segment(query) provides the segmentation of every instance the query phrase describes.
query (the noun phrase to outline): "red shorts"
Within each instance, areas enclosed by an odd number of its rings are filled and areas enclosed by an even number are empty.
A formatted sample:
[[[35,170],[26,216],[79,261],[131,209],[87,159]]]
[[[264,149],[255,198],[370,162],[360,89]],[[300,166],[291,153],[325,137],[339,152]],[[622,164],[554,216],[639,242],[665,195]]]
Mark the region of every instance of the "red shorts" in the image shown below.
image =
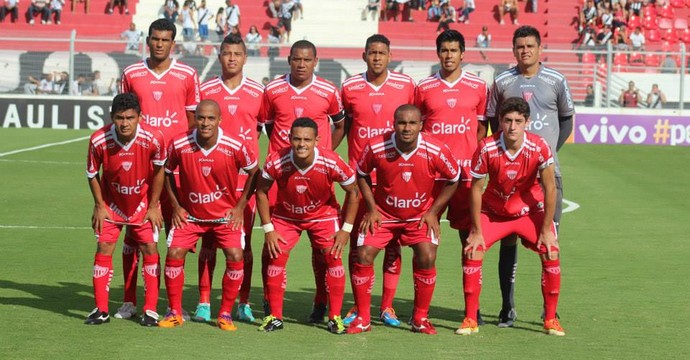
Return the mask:
[[[427,236],[427,228],[426,223],[420,230],[418,227],[419,221],[413,221],[409,222],[399,222],[383,223],[381,227],[373,234],[368,234],[360,233],[357,242],[357,246],[371,246],[379,249],[383,249],[392,241],[399,241],[400,245],[407,246],[412,246],[419,243],[428,242],[437,245],[439,244],[438,234],[431,234],[431,236]]]
[[[275,229],[283,238],[288,244],[279,243],[281,251],[288,251],[292,250],[299,240],[302,232],[306,230],[313,248],[324,249],[333,246],[335,240],[330,238],[340,229],[339,220],[335,219],[322,221],[303,222],[291,221],[275,217],[271,219]]]
[[[513,234],[519,235],[524,246],[540,254],[545,254],[547,251],[543,245],[538,248],[536,246],[544,219],[544,212],[535,212],[527,215],[515,218],[511,217],[503,217],[495,215],[490,215],[486,213],[481,213],[481,225],[487,251],[494,243],[507,236]],[[554,222],[551,220],[551,228],[557,239],[557,233]]]
[[[130,238],[138,244],[158,243],[158,230],[154,230],[150,222],[147,222],[141,225],[126,225],[126,237]],[[102,225],[102,230],[100,233],[96,232],[95,234],[97,242],[102,243],[116,243],[124,225],[111,223],[111,222],[104,221]]]
[[[469,230],[471,226],[470,207],[471,181],[460,181],[456,190],[449,202],[447,215],[451,228],[458,230]]]
[[[251,241],[251,236],[255,220],[256,202],[256,198],[252,196],[245,207],[244,212],[244,220],[245,242]],[[212,234],[205,234],[202,238],[202,246],[215,250],[218,248],[216,243],[213,239]],[[238,199],[241,195],[243,191],[237,191]]]
[[[189,222],[182,228],[177,228],[173,227],[168,234],[167,241],[168,248],[185,248],[194,251],[199,237],[203,237],[209,239],[213,239],[217,248],[223,249],[228,248],[239,248],[244,249],[245,241],[245,236],[244,229],[233,230],[225,224],[205,223],[199,223]]]

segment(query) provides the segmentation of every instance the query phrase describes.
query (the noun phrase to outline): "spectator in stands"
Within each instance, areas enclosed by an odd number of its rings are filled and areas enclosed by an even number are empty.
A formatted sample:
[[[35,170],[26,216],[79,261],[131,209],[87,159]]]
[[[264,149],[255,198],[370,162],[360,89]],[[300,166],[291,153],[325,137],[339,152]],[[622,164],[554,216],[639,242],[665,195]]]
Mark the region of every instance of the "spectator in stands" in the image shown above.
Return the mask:
[[[206,4],[206,0],[201,0],[200,5],[197,10],[198,28],[199,35],[200,41],[204,42],[208,40],[209,36],[209,21],[213,15],[211,10],[207,8]]]
[[[163,14],[164,18],[174,23],[176,20],[178,15],[179,5],[178,1],[176,0],[166,0],[164,1],[164,5]]]
[[[612,22],[613,28],[618,28],[626,26],[626,14],[624,8],[619,2],[615,2],[613,5],[613,9],[612,14],[613,18]]]
[[[51,73],[47,73],[42,76],[41,81],[31,76],[28,77],[28,82],[24,85],[24,90],[26,94],[55,94],[54,83],[54,75],[51,71]]]
[[[388,0],[390,5],[390,9],[392,12],[393,17],[393,21],[397,21],[398,15],[401,15],[401,21],[413,21],[411,14],[410,0]]]
[[[50,5],[50,14],[49,18],[48,23],[51,23],[50,17],[54,18],[53,22],[56,24],[60,24],[61,22],[61,15],[65,1],[66,0],[51,0]]]
[[[629,85],[627,90],[623,91],[619,97],[619,103],[621,107],[632,108],[636,108],[640,97],[639,90],[635,86],[635,82],[630,80]]]
[[[614,35],[614,39],[613,43],[614,47],[615,50],[624,51],[625,51],[629,50],[630,46],[630,40],[627,35],[626,27],[622,27],[618,29],[618,34]]]
[[[283,42],[289,42],[290,35],[291,31],[291,26],[293,14],[296,5],[293,0],[283,0],[280,8],[278,26],[283,28],[282,37]]]
[[[271,26],[267,39],[269,44],[273,44],[274,46],[269,46],[267,54],[269,59],[273,59],[279,55],[279,48],[274,44],[280,44],[281,40],[281,33],[279,28],[275,26]]]
[[[458,8],[458,13],[460,13],[459,22],[467,24],[469,24],[469,14],[475,10],[475,0],[465,0],[463,6]]]
[[[436,22],[440,21],[441,15],[441,7],[439,1],[440,0],[431,0],[430,5],[427,10],[427,21]]]
[[[107,7],[107,14],[113,14],[114,10],[115,7],[119,7],[119,13],[122,14],[129,15],[129,11],[128,7],[127,0],[110,0]]]
[[[584,100],[583,105],[587,107],[593,107],[594,105],[594,93],[593,86],[591,85],[587,85],[586,90],[586,95]]]
[[[652,89],[649,93],[647,97],[647,107],[655,109],[662,109],[667,101],[666,95],[660,90],[658,84],[653,84]]]
[[[263,77],[261,81],[261,82],[264,87],[267,86],[270,81],[269,77]]]
[[[55,74],[54,84],[54,88],[55,94],[63,94],[67,91],[69,79],[69,73],[65,71],[60,72]]]
[[[106,84],[105,81],[101,77],[101,72],[97,70],[94,71],[92,76],[91,87],[92,95],[97,96],[107,96],[110,92],[110,84]]]
[[[17,22],[18,18],[18,0],[4,0],[0,2],[0,22],[3,22],[7,14],[11,14],[11,22],[13,23]]]
[[[281,0],[268,0],[268,8],[271,13],[271,16],[276,19],[279,18],[280,12],[280,8],[283,1]]]
[[[491,45],[491,39],[492,39],[491,35],[488,31],[488,27],[483,25],[481,33],[477,35],[476,42],[476,47],[481,48],[489,48]],[[488,60],[488,56],[482,51],[480,49],[480,54],[485,61]]]
[[[530,0],[530,9],[532,13],[537,13],[538,11],[538,0]]]
[[[82,94],[82,87],[84,83],[86,78],[84,74],[79,74],[72,84],[72,88],[70,90],[70,95],[75,96],[81,96]]]
[[[641,30],[640,26],[636,27],[633,33],[629,35],[630,42],[632,45],[632,49],[635,51],[644,51],[645,39],[645,37]]]
[[[373,21],[378,21],[381,6],[380,1],[381,0],[368,0],[366,5],[363,10],[362,13],[361,17],[362,21],[366,21],[370,14],[372,22]]]
[[[183,41],[188,42],[195,40],[195,20],[193,16],[193,12],[190,7],[190,1],[185,1],[179,15],[179,20],[182,25],[182,29]]]
[[[612,41],[613,37],[613,33],[611,27],[611,25],[605,25],[602,31],[597,35],[596,40],[596,48],[599,50],[603,50],[607,49],[608,44]]]
[[[660,66],[660,72],[663,73],[669,74],[673,74],[678,72],[678,67],[675,59],[669,54],[667,54],[664,59]]]
[[[501,0],[498,7],[500,23],[501,25],[505,24],[503,19],[505,14],[507,13],[511,14],[512,21],[514,25],[519,25],[518,18],[519,12],[517,2],[517,0]]]
[[[597,36],[595,28],[593,26],[587,25],[582,32],[580,43],[580,47],[583,48],[593,48],[597,45],[596,42],[596,36]]]
[[[439,20],[439,24],[437,28],[437,35],[446,30],[450,30],[449,24],[455,22],[456,18],[456,14],[453,7],[451,7],[447,1],[442,1],[440,6],[441,10],[441,16]]]
[[[29,20],[29,24],[33,25],[35,23],[34,18],[37,14],[41,14],[41,23],[46,24],[49,20],[50,12],[48,4],[49,4],[48,0],[33,0],[29,7],[27,11],[28,16]]]
[[[134,54],[140,54],[140,48],[141,40],[143,36],[143,32],[136,29],[136,25],[132,22],[129,27],[129,29],[124,31],[120,34],[120,38],[127,41],[124,52]]]
[[[641,10],[643,5],[642,0],[632,0],[628,5],[628,18],[629,20],[630,16],[634,15],[639,17],[641,14]]]
[[[612,26],[613,24],[614,17],[611,11],[611,9],[607,6],[606,6],[602,9],[598,11],[600,15],[599,20],[600,24],[603,26]]]
[[[580,15],[579,20],[579,32],[582,33],[587,26],[594,26],[597,18],[597,10],[593,0],[587,0]]]
[[[225,31],[225,12],[223,7],[220,7],[217,12],[216,15],[215,19],[216,27],[215,32],[217,36],[216,42],[217,41],[218,42],[223,40]]]
[[[293,19],[303,19],[303,5],[301,2],[301,0],[294,0],[295,4],[295,10],[293,14]]]
[[[226,5],[225,12],[226,25],[227,33],[229,34],[233,27],[237,27],[239,30],[241,17],[240,8],[237,4],[233,5],[231,0],[225,0]]]
[[[262,40],[262,36],[259,32],[257,27],[255,25],[251,25],[247,34],[246,35],[245,40],[247,51],[247,56],[259,56],[260,52],[259,47]]]

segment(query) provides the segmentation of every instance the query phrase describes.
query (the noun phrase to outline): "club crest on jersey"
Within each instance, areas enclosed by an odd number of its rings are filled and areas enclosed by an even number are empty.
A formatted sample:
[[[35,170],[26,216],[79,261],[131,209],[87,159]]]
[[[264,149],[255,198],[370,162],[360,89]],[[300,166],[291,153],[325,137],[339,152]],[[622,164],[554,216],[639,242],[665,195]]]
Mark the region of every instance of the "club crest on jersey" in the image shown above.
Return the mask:
[[[304,113],[304,108],[299,107],[295,107],[297,108],[294,108],[294,112],[297,119],[298,118],[302,117],[303,111]]]
[[[513,170],[510,170],[506,171],[506,173],[507,177],[511,180],[515,180],[515,179],[517,176],[517,171]]]
[[[528,102],[530,101],[534,94],[533,92],[529,91],[523,91],[522,94],[524,100]]]
[[[228,110],[230,113],[230,114],[234,116],[236,112],[238,106],[236,105],[228,105]]]
[[[375,114],[379,114],[383,106],[382,104],[372,104],[372,108]]]
[[[297,185],[296,188],[297,193],[302,194],[307,191],[307,186],[305,185]]]
[[[210,166],[203,166],[202,169],[202,173],[204,176],[208,176],[210,173],[212,169],[212,167]]]
[[[405,182],[409,182],[411,178],[412,172],[403,172],[402,175],[402,177]]]
[[[457,99],[453,98],[450,98],[446,100],[447,104],[450,108],[454,108],[455,107],[457,103]]]
[[[130,170],[132,166],[132,162],[130,161],[125,161],[123,162],[122,163],[122,167],[125,171],[129,171]]]
[[[161,97],[162,99],[163,91],[153,91],[153,97],[156,101],[160,101]]]

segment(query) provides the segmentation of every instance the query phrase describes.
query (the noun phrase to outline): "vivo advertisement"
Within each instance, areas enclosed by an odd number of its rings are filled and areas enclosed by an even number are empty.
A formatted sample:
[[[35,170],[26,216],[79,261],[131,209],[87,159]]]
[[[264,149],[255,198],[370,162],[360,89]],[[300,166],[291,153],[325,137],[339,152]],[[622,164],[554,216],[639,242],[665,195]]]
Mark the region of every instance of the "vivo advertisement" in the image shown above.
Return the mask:
[[[574,143],[599,144],[636,144],[670,146],[690,146],[690,116],[644,115],[596,114],[577,114],[573,133],[574,137]]]

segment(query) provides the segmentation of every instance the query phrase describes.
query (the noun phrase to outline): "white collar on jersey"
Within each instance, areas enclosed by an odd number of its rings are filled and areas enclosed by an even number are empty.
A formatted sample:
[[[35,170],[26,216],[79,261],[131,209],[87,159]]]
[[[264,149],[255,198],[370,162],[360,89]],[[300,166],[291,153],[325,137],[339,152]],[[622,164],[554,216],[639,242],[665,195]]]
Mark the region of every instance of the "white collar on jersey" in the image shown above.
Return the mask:
[[[225,84],[223,79],[222,76],[218,76],[218,78],[222,87],[231,95],[233,95],[244,85],[246,80],[246,76],[243,75],[242,79],[240,83],[235,89],[231,89],[226,85]]]
[[[395,140],[395,132],[393,132],[391,136],[391,140],[393,144],[393,145],[396,150],[405,161],[409,160],[416,152],[419,148],[419,146],[422,140],[422,133],[420,132],[418,136],[417,143],[414,149],[410,152],[406,154],[401,151],[397,146],[397,144]]]
[[[138,125],[135,133],[134,136],[131,141],[130,140],[128,144],[122,144],[119,140],[118,135],[115,128],[116,126],[114,123],[111,127],[110,131],[113,139],[123,150],[128,151],[135,142],[139,134],[140,130],[140,126]]]
[[[312,78],[311,82],[307,85],[300,89],[297,88],[293,86],[290,82],[290,74],[287,74],[286,79],[287,84],[298,94],[300,94],[304,91],[308,89],[314,82],[316,79],[316,75],[313,75]]]
[[[192,134],[194,143],[195,143],[204,156],[208,156],[211,152],[213,152],[220,142],[220,140],[223,135],[223,131],[219,126],[218,129],[218,136],[216,142],[211,148],[207,150],[202,147],[201,146],[198,142],[197,139],[197,129],[194,129]]]
[[[506,146],[503,132],[502,131],[500,136],[501,142],[501,147],[504,151],[507,157],[512,161],[516,159],[523,149],[524,148],[527,141],[527,136],[526,131],[523,135],[523,141],[520,147],[515,153],[511,155],[510,151],[506,148]]]
[[[387,68],[386,73],[386,78],[382,83],[381,85],[377,86],[372,83],[369,81],[368,80],[366,75],[367,73],[366,71],[361,74],[362,77],[367,84],[374,90],[378,92],[386,83],[390,77],[390,72]]]
[[[319,156],[319,152],[318,147],[314,146],[314,158],[312,164],[311,164],[307,167],[303,169],[302,169],[295,163],[294,158],[294,153],[292,149],[290,151],[290,159],[292,163],[300,174],[304,175],[312,169],[316,163]]]
[[[176,63],[176,59],[174,58],[171,59],[171,62],[169,66],[166,70],[159,74],[156,73],[151,69],[148,66],[147,58],[143,60],[144,65],[149,72],[158,80],[159,80],[164,76],[173,68]]]
[[[461,70],[461,74],[453,83],[449,82],[442,78],[440,71],[435,74],[436,78],[446,85],[451,88],[458,84],[465,76],[467,71]]]

